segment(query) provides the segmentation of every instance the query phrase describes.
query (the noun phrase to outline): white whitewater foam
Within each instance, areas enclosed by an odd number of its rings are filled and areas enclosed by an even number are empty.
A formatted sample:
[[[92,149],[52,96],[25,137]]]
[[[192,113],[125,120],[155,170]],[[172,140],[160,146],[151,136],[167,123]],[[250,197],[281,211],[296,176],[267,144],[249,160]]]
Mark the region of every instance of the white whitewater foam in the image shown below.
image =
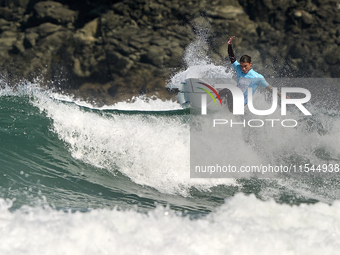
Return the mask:
[[[187,217],[180,216],[170,209],[159,206],[146,214],[142,214],[135,211],[127,211],[99,209],[84,213],[67,213],[49,208],[35,207],[24,207],[14,212],[8,212],[11,202],[0,199],[0,231],[1,237],[0,254],[13,255],[28,254],[70,254],[74,255],[99,254],[203,254],[220,255],[224,254],[237,255],[241,254],[284,255],[291,254],[326,255],[337,254],[340,249],[340,201],[335,201],[332,206],[321,203],[307,205],[293,206],[278,204],[273,201],[264,202],[257,199],[253,195],[249,196],[239,194],[228,200],[214,212],[203,218],[191,220]]]
[[[141,96],[139,97],[134,97],[129,101],[119,102],[112,106],[104,106],[100,109],[111,109],[124,110],[155,111],[164,111],[179,110],[183,109],[181,105],[178,102],[170,100],[162,100],[156,97],[149,98],[143,97],[145,96]]]
[[[66,143],[73,157],[97,167],[107,169],[113,173],[117,170],[127,176],[133,181],[138,184],[151,186],[164,193],[188,195],[189,189],[193,186],[199,189],[208,189],[219,184],[235,184],[234,179],[208,179],[202,180],[190,178],[189,165],[189,145],[190,141],[188,124],[182,121],[180,117],[172,116],[135,115],[115,114],[103,116],[97,113],[87,112],[75,105],[68,105],[45,96],[38,96],[34,103],[40,110],[45,112],[53,121],[52,131],[58,134],[59,138]]]
[[[237,185],[235,179],[191,179],[189,170],[190,150],[190,131],[189,124],[183,121],[181,117],[167,116],[111,114],[112,115],[89,112],[74,104],[66,104],[61,101],[52,99],[50,91],[42,91],[35,84],[26,84],[14,91],[8,91],[3,95],[33,95],[33,103],[53,120],[52,131],[58,134],[59,138],[66,143],[69,150],[73,157],[97,167],[105,169],[113,173],[118,170],[136,183],[153,187],[162,193],[188,195],[191,187],[195,187],[201,190],[206,190],[219,184],[232,185]],[[304,125],[300,125],[296,128],[279,128],[276,133],[269,127],[254,129],[245,128],[232,129],[232,135],[228,136],[227,141],[237,149],[228,152],[229,157],[250,164],[280,163],[288,155],[298,155],[307,159],[312,163],[320,162],[315,153],[319,149],[324,149],[334,160],[339,159],[340,153],[339,148],[340,120],[336,118],[331,118],[326,114],[315,114],[316,109],[313,114],[324,126],[326,133],[322,135],[318,134],[318,130],[307,131]],[[307,196],[329,202],[318,195],[311,194],[307,187],[300,190],[293,188],[297,192]],[[268,102],[260,98],[261,105],[265,109],[269,109]],[[299,118],[299,116],[289,112],[288,118]],[[281,118],[278,112],[271,118]],[[162,104],[168,107],[168,102],[157,101]],[[148,106],[152,109],[159,109],[158,105],[153,107]],[[256,97],[264,97],[259,92]],[[335,199],[339,196],[334,194]],[[287,182],[284,186],[290,185]]]
[[[179,110],[183,109],[179,103],[175,101],[171,100],[161,100],[155,96],[149,97],[142,96],[134,97],[129,100],[116,103],[112,105],[106,105],[98,107],[91,104],[80,99],[76,99],[71,96],[57,93],[51,94],[51,98],[61,101],[67,102],[71,102],[77,105],[88,108],[92,109],[105,110],[111,110],[134,111],[164,111]]]
[[[189,129],[188,124],[183,122],[180,117],[176,117],[144,115],[107,114],[103,115],[99,113],[88,112],[75,104],[65,104],[64,102],[73,102],[71,98],[62,96],[56,101],[56,94],[50,91],[41,89],[38,84],[26,83],[18,84],[15,90],[7,87],[0,96],[30,96],[32,103],[54,121],[51,130],[57,134],[60,139],[66,143],[68,149],[73,157],[96,167],[105,169],[113,173],[119,171],[131,179],[135,183],[152,187],[164,193],[187,196],[191,187],[195,187],[200,190],[206,190],[219,184],[236,185],[235,179],[191,179],[189,169]],[[148,110],[168,109],[173,102],[156,100],[149,103],[143,102],[143,107],[138,106],[134,109],[143,110]],[[123,102],[121,109],[129,110]],[[94,107],[87,105],[83,107]],[[173,108],[176,109],[176,103]]]
[[[179,71],[172,76],[169,83],[168,82],[167,87],[171,88],[178,88],[180,84],[189,78],[198,78],[210,83],[210,85],[226,83],[226,80],[228,84],[233,75],[230,64],[229,66],[216,65],[210,57],[210,46],[208,42],[208,39],[211,33],[211,27],[207,22],[205,25],[199,24],[193,24],[195,27],[196,38],[186,47],[183,58],[184,63],[186,67],[185,69]]]
[[[181,71],[177,73],[172,77],[167,85],[171,89],[178,88],[180,84],[189,78],[198,78],[210,83],[210,85],[228,83],[230,83],[230,79],[232,78],[232,74],[229,69],[225,67],[216,65],[211,63],[210,64],[206,63],[202,63],[193,66],[189,66],[186,70]]]

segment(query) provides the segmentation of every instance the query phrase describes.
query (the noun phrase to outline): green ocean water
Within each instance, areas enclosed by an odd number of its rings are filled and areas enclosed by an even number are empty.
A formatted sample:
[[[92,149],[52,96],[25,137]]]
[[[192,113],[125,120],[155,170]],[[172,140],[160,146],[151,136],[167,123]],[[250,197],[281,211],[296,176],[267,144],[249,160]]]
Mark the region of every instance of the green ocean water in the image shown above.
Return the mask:
[[[152,187],[136,183],[127,176],[119,171],[119,167],[114,164],[117,159],[103,152],[103,162],[109,161],[106,168],[88,163],[86,159],[72,157],[72,149],[68,143],[59,138],[53,126],[53,118],[49,117],[45,109],[40,109],[36,106],[38,99],[31,93],[19,95],[15,91],[14,95],[2,95],[0,99],[1,111],[1,131],[0,135],[1,147],[0,155],[1,167],[0,193],[2,198],[15,199],[13,209],[26,205],[35,205],[43,200],[57,209],[87,211],[92,208],[111,208],[118,207],[123,209],[132,208],[142,211],[155,208],[156,204],[171,205],[171,207],[181,211],[208,212],[215,206],[223,202],[223,197],[203,198],[185,197],[174,194],[165,194]],[[127,118],[133,117],[147,122],[151,115],[152,121],[159,119],[166,119],[185,124],[189,112],[180,110],[167,112],[151,112],[104,110],[97,110],[78,106],[68,102],[57,102],[47,96],[47,104],[52,107],[62,104],[67,109],[71,109],[82,115],[94,115],[99,118],[114,122],[115,117],[122,115]],[[84,148],[89,154],[96,149],[94,144],[92,148]],[[71,136],[79,136],[71,126]],[[79,138],[87,141],[91,138],[85,137]],[[82,125],[87,124],[80,122],[77,124]],[[112,136],[112,143],[116,140]]]

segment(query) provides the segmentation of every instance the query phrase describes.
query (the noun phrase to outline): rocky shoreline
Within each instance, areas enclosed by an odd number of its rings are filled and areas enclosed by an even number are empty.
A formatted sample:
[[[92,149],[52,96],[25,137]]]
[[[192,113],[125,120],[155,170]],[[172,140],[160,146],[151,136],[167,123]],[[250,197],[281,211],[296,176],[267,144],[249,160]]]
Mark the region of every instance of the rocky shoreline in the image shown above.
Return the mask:
[[[247,54],[252,56],[257,70],[265,75],[300,77],[340,77],[340,0],[305,0],[301,1],[289,0],[285,1],[265,0],[222,0],[204,1],[128,0],[120,1],[96,0],[76,1],[0,0],[0,62],[2,69],[1,76],[10,84],[22,79],[30,80],[39,77],[46,85],[62,90],[72,90],[75,94],[87,97],[99,97],[105,104],[127,99],[140,94],[154,94],[161,98],[169,98],[173,96],[166,89],[165,85],[171,74],[180,69],[185,67],[182,59],[185,48],[194,40],[199,28],[208,30],[206,38],[209,44],[206,53],[215,64],[227,64],[227,39],[232,35],[236,35],[235,44],[236,55]]]

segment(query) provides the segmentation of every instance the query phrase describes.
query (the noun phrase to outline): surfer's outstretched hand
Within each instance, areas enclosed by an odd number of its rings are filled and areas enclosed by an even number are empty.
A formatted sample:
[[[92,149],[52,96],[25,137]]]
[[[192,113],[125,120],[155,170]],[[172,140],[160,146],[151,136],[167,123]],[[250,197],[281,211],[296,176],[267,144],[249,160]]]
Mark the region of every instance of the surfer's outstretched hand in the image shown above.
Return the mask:
[[[228,44],[231,45],[232,45],[232,40],[236,37],[234,36],[233,36],[229,39]]]

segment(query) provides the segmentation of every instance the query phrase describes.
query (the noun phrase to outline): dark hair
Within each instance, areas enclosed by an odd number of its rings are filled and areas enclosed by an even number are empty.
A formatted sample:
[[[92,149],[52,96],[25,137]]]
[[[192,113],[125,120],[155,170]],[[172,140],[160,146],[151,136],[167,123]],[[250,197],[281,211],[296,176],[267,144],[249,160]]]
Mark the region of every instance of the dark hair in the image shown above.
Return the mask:
[[[243,55],[240,59],[240,63],[251,63],[251,57],[247,55]]]

